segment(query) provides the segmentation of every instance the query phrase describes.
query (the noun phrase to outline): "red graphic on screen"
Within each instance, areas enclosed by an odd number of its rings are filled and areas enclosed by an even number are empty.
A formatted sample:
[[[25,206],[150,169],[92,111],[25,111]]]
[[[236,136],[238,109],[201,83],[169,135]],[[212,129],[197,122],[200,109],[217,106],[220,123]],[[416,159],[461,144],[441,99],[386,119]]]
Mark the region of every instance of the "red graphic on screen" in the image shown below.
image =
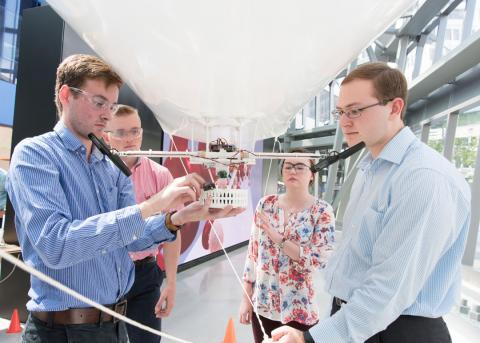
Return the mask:
[[[195,172],[204,178],[208,182],[212,182],[207,168],[202,165],[191,165],[188,158],[167,158],[163,164],[171,173],[174,178],[180,177],[186,175],[186,174]],[[192,222],[184,225],[181,232],[182,237],[181,242],[181,253],[187,250],[192,243],[196,235],[199,228],[199,222]],[[184,151],[188,150],[188,140],[180,137],[172,136],[175,144],[170,143],[169,151]],[[198,143],[198,151],[204,151],[206,147],[206,143]],[[215,170],[211,169],[212,176],[215,176]]]

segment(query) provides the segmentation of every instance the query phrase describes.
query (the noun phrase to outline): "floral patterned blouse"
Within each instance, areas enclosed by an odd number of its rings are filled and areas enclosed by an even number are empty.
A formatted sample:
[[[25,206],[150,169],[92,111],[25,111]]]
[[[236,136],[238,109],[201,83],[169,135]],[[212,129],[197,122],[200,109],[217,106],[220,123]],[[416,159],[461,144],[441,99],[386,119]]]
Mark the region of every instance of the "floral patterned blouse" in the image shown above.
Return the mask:
[[[332,249],[331,245],[334,240],[334,216],[332,207],[324,201],[317,199],[311,207],[302,211],[290,214],[285,224],[285,211],[279,206],[278,195],[272,195],[261,198],[256,209],[256,214],[262,211],[269,217],[270,225],[289,240],[300,244],[300,259],[296,262],[283,252],[278,245],[274,243],[262,229],[253,224],[248,249],[246,263],[242,280],[255,284],[252,298],[255,312],[267,318],[284,323],[295,321],[305,325],[314,325],[318,320],[318,310],[315,300],[315,288],[313,284],[313,272],[324,267],[328,256]]]

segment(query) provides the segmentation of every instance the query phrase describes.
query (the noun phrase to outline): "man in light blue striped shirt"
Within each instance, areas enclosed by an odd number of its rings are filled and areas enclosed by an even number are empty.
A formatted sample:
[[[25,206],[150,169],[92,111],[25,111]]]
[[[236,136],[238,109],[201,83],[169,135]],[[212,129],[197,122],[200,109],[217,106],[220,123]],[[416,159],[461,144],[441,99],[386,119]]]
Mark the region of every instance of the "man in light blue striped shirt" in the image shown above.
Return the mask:
[[[449,333],[441,316],[449,312],[459,293],[461,281],[460,269],[470,218],[470,189],[462,176],[449,161],[417,139],[403,123],[407,94],[407,83],[402,73],[380,62],[361,66],[348,75],[342,83],[337,108],[333,113],[339,117],[341,128],[349,146],[364,141],[369,152],[360,162],[343,222],[343,238],[329,262],[326,272],[326,288],[334,298],[330,317],[321,321],[305,334],[286,327],[279,328],[272,336],[276,342],[324,342],[328,343],[353,342],[411,343],[415,342],[430,343],[452,342]]]
[[[87,297],[124,313],[124,306],[115,306],[130,289],[134,280],[134,266],[127,252],[143,250],[154,244],[175,239],[177,231],[184,222],[212,218],[207,205],[203,206],[196,201],[175,213],[155,215],[189,201],[198,199],[203,179],[196,174],[175,180],[161,192],[136,206],[131,181],[92,145],[88,137],[89,132],[101,136],[115,109],[122,80],[108,65],[98,58],[86,55],[72,55],[62,62],[57,71],[56,102],[60,120],[52,132],[24,140],[17,145],[13,154],[6,188],[16,212],[15,224],[24,259],[26,263]],[[104,342],[124,342],[128,341],[124,322],[117,323],[111,316],[104,314],[32,276],[27,307],[31,313],[24,334],[24,342],[69,342],[73,341]],[[230,207],[216,213],[215,217],[234,215],[241,211]]]

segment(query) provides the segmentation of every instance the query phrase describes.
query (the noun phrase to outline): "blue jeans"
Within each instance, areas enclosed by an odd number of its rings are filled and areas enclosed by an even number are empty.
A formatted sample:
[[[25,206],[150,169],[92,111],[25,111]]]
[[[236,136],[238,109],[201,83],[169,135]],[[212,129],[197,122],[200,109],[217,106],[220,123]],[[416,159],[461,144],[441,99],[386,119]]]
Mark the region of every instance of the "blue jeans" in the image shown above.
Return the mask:
[[[115,323],[111,322],[107,322],[99,324],[58,325],[56,324],[49,326],[44,322],[30,315],[27,321],[24,333],[22,337],[22,343],[81,343],[85,342],[92,343],[128,343],[127,331],[125,323],[120,321]]]
[[[155,316],[155,307],[160,295],[160,288],[163,281],[163,271],[157,266],[156,261],[151,262],[135,266],[135,280],[133,285],[127,296],[127,317],[146,325],[157,330],[161,330],[161,320]],[[161,337],[155,335],[127,324],[128,335],[131,343],[156,343],[160,342]]]

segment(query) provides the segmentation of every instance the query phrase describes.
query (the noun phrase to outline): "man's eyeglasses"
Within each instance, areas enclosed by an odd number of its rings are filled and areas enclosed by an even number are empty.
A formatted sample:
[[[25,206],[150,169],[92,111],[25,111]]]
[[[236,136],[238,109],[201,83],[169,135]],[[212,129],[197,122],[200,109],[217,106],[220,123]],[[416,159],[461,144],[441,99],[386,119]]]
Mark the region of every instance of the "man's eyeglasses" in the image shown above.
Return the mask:
[[[113,137],[118,139],[122,139],[126,138],[130,136],[131,138],[135,139],[139,138],[142,134],[143,130],[142,128],[133,128],[130,130],[125,130],[121,129],[113,131],[105,131],[107,132],[113,136]]]
[[[283,170],[286,172],[291,172],[294,170],[296,171],[294,172],[300,173],[310,169],[310,167],[303,163],[299,163],[293,164],[288,162],[283,164]]]
[[[389,100],[384,100],[364,107],[358,108],[353,107],[345,110],[341,109],[336,109],[331,112],[334,116],[338,119],[344,115],[350,119],[354,119],[355,118],[360,117],[362,112],[367,109],[378,105],[383,106],[387,105],[386,104],[395,99],[387,99]]]
[[[87,100],[88,98],[88,100],[94,109],[99,110],[106,110],[110,112],[111,113],[115,113],[118,108],[119,104],[110,102],[103,97],[98,95],[93,95],[81,89],[73,87],[69,87],[70,90],[76,93],[84,95]]]

